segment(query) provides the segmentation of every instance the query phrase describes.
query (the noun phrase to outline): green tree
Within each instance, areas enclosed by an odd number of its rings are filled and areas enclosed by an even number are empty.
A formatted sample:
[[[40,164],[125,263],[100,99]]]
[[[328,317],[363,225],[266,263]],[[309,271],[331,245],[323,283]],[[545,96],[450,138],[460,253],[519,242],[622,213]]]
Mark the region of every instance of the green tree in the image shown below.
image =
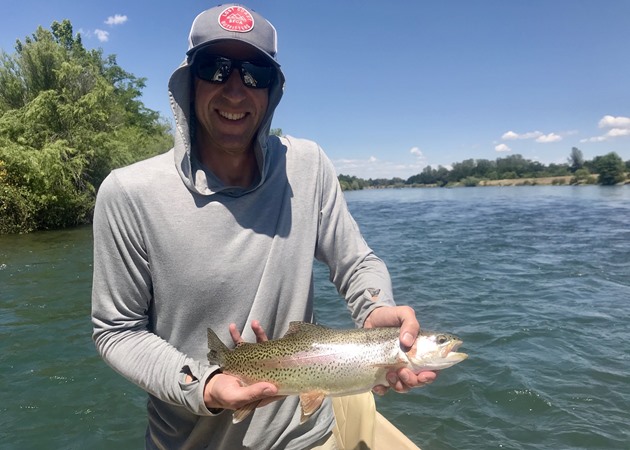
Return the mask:
[[[407,179],[406,184],[434,185],[438,183],[438,177],[437,170],[432,168],[431,166],[426,166],[421,173],[413,176]]]
[[[485,178],[492,179],[496,174],[496,162],[485,159],[481,159],[476,161],[476,176],[480,178]]]
[[[592,161],[596,171],[599,175],[598,182],[603,185],[613,185],[625,181],[625,166],[623,161],[616,152],[611,152],[606,155],[597,157]]]
[[[361,179],[355,176],[346,175],[340,174],[338,177],[342,190],[361,190],[366,187],[367,183],[364,179]]]
[[[453,163],[451,171],[449,173],[448,179],[453,182],[457,182],[465,178],[470,177],[476,174],[476,163],[474,159],[468,159],[458,163]]]
[[[32,36],[17,41],[14,54],[0,53],[0,213],[0,232],[17,232],[70,226],[90,222],[97,187],[112,169],[164,151],[172,145],[169,125],[158,113],[145,108],[139,98],[145,81],[130,74],[118,66],[114,55],[104,58],[101,50],[85,50],[79,35],[73,36],[70,20],[52,23],[51,32],[39,27]]]
[[[520,153],[503,158],[498,158],[496,161],[496,168],[499,179],[506,178],[520,178],[528,171],[529,161],[525,160]]]
[[[571,153],[568,159],[568,162],[571,172],[575,173],[577,170],[581,169],[584,165],[584,159],[582,151],[576,147],[572,147]]]

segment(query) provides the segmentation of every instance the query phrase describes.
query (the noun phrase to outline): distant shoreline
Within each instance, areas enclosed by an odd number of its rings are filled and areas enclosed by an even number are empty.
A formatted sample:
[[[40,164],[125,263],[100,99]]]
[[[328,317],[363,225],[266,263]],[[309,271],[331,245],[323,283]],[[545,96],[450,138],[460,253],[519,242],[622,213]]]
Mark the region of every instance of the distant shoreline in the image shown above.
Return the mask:
[[[510,179],[488,180],[480,180],[474,186],[465,184],[461,182],[453,183],[443,186],[424,184],[417,184],[405,185],[401,184],[378,186],[368,186],[361,189],[380,189],[403,188],[425,188],[448,187],[479,187],[496,186],[500,187],[523,186],[566,186],[589,185],[597,185],[597,174],[591,174],[587,180],[579,180],[576,184],[574,175],[567,176],[519,178]],[[621,185],[626,184],[630,184],[630,180],[623,183],[618,183]]]
[[[450,183],[444,186],[440,186],[436,184],[413,184],[409,185],[399,184],[394,184],[379,186],[368,186],[361,189],[377,189],[400,188],[425,188],[448,187],[474,187],[497,186],[510,186],[559,185],[571,185],[574,176],[569,176],[546,177],[534,178],[519,178],[511,179],[489,180],[480,180],[475,186],[468,186],[461,182],[454,183]],[[578,183],[573,184],[578,185],[596,184],[595,182],[589,183],[582,181]]]
[[[512,186],[535,185],[569,185],[574,177],[573,175],[569,176],[546,177],[536,178],[520,178],[512,179],[490,180],[483,180],[479,182],[478,186]]]

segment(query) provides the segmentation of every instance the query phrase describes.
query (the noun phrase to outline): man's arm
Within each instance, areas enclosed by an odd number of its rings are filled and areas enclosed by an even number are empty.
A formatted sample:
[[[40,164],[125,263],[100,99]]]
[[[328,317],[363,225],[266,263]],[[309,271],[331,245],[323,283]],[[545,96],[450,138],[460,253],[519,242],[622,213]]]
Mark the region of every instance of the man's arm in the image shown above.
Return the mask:
[[[421,328],[411,307],[395,305],[389,273],[384,262],[374,254],[365,242],[356,223],[349,212],[331,162],[322,154],[322,198],[321,217],[318,240],[317,257],[329,266],[331,274],[331,279],[340,293],[345,297],[355,323],[366,328],[390,326],[401,327],[400,336],[401,346],[406,349],[412,346]],[[415,375],[410,369],[402,369],[388,373],[387,377],[391,387],[400,392],[432,382],[437,375],[434,371],[425,371]],[[383,393],[388,389],[384,386],[375,388],[376,393]]]
[[[206,415],[210,414],[203,401],[203,391],[199,385],[204,383],[217,368],[202,364],[188,357],[149,329],[149,311],[152,298],[152,277],[138,211],[119,183],[115,172],[101,184],[96,203],[93,228],[94,236],[94,272],[92,296],[92,311],[93,337],[97,350],[109,365],[129,380],[163,401],[183,406],[195,414]],[[186,384],[186,370],[194,375],[195,381]]]
[[[344,297],[356,325],[361,328],[369,314],[376,308],[383,306],[394,306],[390,275],[384,262],[372,251],[363,238],[358,226],[348,210],[344,195],[339,184],[334,168],[324,153],[320,149],[320,162],[319,166],[320,176],[319,186],[320,194],[318,235],[315,257],[327,265],[330,271],[330,278],[340,294]]]

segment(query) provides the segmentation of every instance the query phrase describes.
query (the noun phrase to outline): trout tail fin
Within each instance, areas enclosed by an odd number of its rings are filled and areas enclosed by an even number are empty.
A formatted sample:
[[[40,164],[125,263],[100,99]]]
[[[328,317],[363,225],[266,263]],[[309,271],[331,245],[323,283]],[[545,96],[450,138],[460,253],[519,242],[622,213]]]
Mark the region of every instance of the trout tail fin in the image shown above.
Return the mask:
[[[209,353],[208,351],[207,357],[210,364],[215,364],[223,367],[225,360],[225,356],[229,351],[228,347],[222,342],[212,329],[208,328],[207,331]]]

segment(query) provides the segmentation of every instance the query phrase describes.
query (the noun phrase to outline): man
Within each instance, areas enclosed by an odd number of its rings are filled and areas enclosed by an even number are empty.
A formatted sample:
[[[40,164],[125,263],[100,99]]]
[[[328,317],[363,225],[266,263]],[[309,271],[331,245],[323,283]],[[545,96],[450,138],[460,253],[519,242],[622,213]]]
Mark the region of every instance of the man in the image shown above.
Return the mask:
[[[411,308],[394,305],[390,279],[386,268],[365,243],[346,206],[331,163],[313,141],[269,136],[272,115],[283,94],[284,76],[276,59],[276,30],[258,14],[241,6],[225,5],[202,12],[193,22],[186,59],[170,78],[169,91],[176,125],[175,146],[167,153],[112,172],[99,189],[94,220],[94,271],[92,320],[96,347],[108,364],[149,393],[146,448],[280,449],[335,448],[331,432],[334,422],[330,399],[302,425],[297,396],[276,399],[277,387],[267,382],[242,387],[236,378],[224,374],[207,362],[206,329],[212,327],[223,341],[251,340],[282,337],[292,320],[313,321],[313,256],[329,265],[331,277],[358,326],[401,326],[401,345],[410,347],[420,328]],[[404,391],[432,380],[436,373],[426,372],[416,375],[405,369],[389,374],[388,381],[395,390]],[[227,409],[235,409],[258,400],[264,401],[244,423],[234,425]]]

